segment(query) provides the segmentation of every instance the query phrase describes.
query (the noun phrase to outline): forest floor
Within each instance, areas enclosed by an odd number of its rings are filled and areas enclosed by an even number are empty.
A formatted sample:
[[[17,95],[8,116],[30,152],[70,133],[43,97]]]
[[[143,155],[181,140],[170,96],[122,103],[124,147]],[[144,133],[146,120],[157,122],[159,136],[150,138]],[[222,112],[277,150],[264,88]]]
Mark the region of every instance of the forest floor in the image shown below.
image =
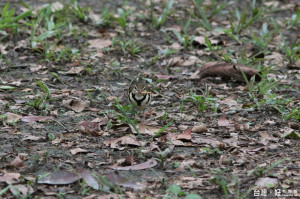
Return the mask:
[[[44,0],[31,0],[24,3],[16,0],[0,4],[0,198],[170,198],[202,199],[229,198],[300,198],[300,123],[300,2],[295,0],[267,1],[148,0],[116,1],[103,0],[52,2]],[[129,104],[127,94],[130,83],[138,78],[145,80],[150,85],[153,99],[145,111],[146,120],[142,121],[142,114]]]

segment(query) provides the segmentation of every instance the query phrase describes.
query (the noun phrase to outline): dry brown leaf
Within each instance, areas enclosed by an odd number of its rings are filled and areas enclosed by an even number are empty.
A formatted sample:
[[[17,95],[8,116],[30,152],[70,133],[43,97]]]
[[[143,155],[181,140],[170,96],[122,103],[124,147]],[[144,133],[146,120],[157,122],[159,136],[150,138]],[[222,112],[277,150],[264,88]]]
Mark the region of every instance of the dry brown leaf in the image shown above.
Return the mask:
[[[83,66],[81,67],[73,67],[68,71],[64,74],[75,75],[76,75],[85,70],[85,67]]]
[[[296,69],[297,70],[298,69],[299,71],[300,67],[300,58],[297,62],[288,64],[287,67],[289,69]]]
[[[30,185],[28,190],[28,185],[24,186],[26,185],[14,185],[10,187],[10,190],[15,196],[21,194],[19,195],[27,196],[33,193],[34,193],[34,191],[32,187]]]
[[[221,101],[217,101],[221,104],[225,104],[229,106],[236,106],[238,104],[236,100],[234,100],[232,96],[229,97]]]
[[[161,127],[155,126],[147,125],[143,123],[141,123],[138,125],[137,126],[139,133],[153,136],[161,129]],[[130,126],[131,130],[133,133],[137,133],[131,125]]]
[[[22,117],[22,116],[12,113],[8,112],[7,113],[3,114],[7,116],[6,121],[9,123],[15,123],[19,121]]]
[[[45,122],[50,120],[54,120],[54,117],[52,116],[24,116],[23,118],[22,116],[22,121],[25,122],[30,122],[28,123],[35,122]]]
[[[214,76],[231,77],[240,81],[245,81],[242,72],[245,74],[248,80],[253,76],[256,76],[255,80],[259,81],[260,77],[258,75],[259,71],[256,70],[248,67],[244,65],[229,63],[219,62],[221,63],[209,62],[208,62],[201,67],[200,72],[200,78],[202,78],[210,76]]]
[[[176,135],[175,139],[179,140],[183,140],[190,141],[192,138],[191,134],[192,130],[190,127],[189,129],[185,130],[182,134]]]
[[[201,36],[195,36],[193,41],[193,45],[196,46],[201,46],[205,45],[206,47],[205,37]],[[221,43],[219,42],[221,41],[214,39],[209,39],[209,40],[213,46],[214,45]]]
[[[96,40],[90,40],[88,41],[90,44],[89,48],[95,48],[99,50],[100,50],[104,48],[108,47],[112,45],[112,41],[110,40],[98,39],[94,39]]]
[[[70,150],[72,155],[74,155],[78,153],[87,153],[88,151],[84,149],[80,148],[74,148],[76,149],[72,149]]]
[[[169,80],[170,79],[171,79],[175,77],[171,75],[164,75],[156,74],[155,76],[159,79]]]
[[[168,64],[166,64],[170,67],[175,66],[182,64],[182,58],[180,57],[174,57],[168,60]]]
[[[169,47],[170,49],[179,50],[183,48],[183,46],[182,46],[176,42],[175,42],[170,46]]]
[[[218,121],[218,126],[223,127],[221,126],[226,126],[224,127],[229,126],[230,126],[230,122],[226,119],[226,117],[224,113],[223,116],[222,114]]]
[[[124,187],[126,187],[134,189],[139,190],[144,188],[144,186],[139,183],[137,183],[129,179],[122,176],[116,171],[104,175],[104,177],[110,184],[114,185],[118,185]],[[104,182],[103,181],[103,185],[107,186],[108,185]],[[109,199],[111,199],[110,196]],[[102,198],[105,199],[107,198]]]
[[[265,63],[263,64],[268,65],[272,65],[283,66],[284,64],[284,62],[283,55],[273,51],[271,55],[269,55],[265,56]]]
[[[143,163],[134,165],[133,166],[121,167],[114,166],[110,166],[110,168],[117,170],[142,170],[146,169],[151,168],[157,165],[157,161],[155,159],[151,159]]]
[[[67,171],[59,171],[61,172],[51,173],[49,175],[43,176],[38,178],[38,184],[44,184],[61,185],[66,185],[71,184],[77,181],[82,177],[73,172]]]
[[[29,134],[24,135],[24,138],[21,140],[23,141],[28,140],[32,141],[36,141],[42,139],[43,139],[43,137],[31,135]]]
[[[93,122],[83,121],[78,124],[78,128],[80,132],[98,136],[103,134],[103,132],[101,130],[101,124],[103,123],[99,122]]]
[[[16,183],[19,182],[20,177],[21,177],[20,173],[6,173],[2,176],[0,176],[0,182],[6,182],[8,184]]]
[[[12,162],[8,164],[9,167],[16,168],[20,168],[24,167],[24,162],[18,155]]]
[[[276,178],[265,177],[263,178],[258,178],[256,182],[255,183],[256,186],[259,186],[256,188],[260,189],[265,188],[273,188],[277,186],[278,184],[278,179]]]
[[[90,171],[86,169],[79,169],[78,172],[79,174],[89,186],[96,190],[100,189],[99,188],[99,185],[96,178],[92,175]]]
[[[72,110],[76,112],[82,112],[87,105],[88,104],[84,101],[80,100],[75,100],[72,99],[68,100],[63,100],[62,105],[64,107]]]
[[[195,138],[191,140],[193,141],[191,142],[198,144],[210,145],[211,146],[214,148],[218,147],[217,146],[216,144],[217,140],[216,139],[204,138]]]
[[[129,135],[131,136],[125,136],[115,139],[108,140],[104,141],[104,143],[106,146],[110,146],[111,148],[115,148],[121,150],[124,148],[119,146],[122,145],[129,145],[138,146],[142,146],[146,143],[142,141],[137,141],[135,136],[133,135]]]
[[[208,131],[206,125],[204,124],[200,125],[197,125],[192,128],[192,132],[195,133],[200,133],[207,132]]]

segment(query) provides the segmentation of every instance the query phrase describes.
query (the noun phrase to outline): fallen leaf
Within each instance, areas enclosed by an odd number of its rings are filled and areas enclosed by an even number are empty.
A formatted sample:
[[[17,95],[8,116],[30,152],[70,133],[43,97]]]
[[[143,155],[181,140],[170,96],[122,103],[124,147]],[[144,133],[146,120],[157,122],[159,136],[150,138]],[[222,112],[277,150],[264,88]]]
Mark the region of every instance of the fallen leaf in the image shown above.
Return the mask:
[[[203,46],[203,45],[207,46],[205,41],[205,37],[201,36],[195,36],[193,41],[193,45],[196,46]],[[219,44],[220,43],[219,40],[211,39],[209,39],[210,43],[213,45]]]
[[[87,133],[93,135],[103,135],[100,133],[101,129],[101,124],[103,123],[99,122],[95,122],[83,121],[78,124],[78,127],[79,131],[83,133]]]
[[[178,50],[178,51],[183,48],[179,43],[175,42],[170,46],[169,45],[170,49]]]
[[[299,71],[300,67],[300,59],[294,63],[291,63],[287,65],[287,68],[290,69],[296,69],[297,70],[298,69]]]
[[[219,101],[217,101],[221,104],[225,104],[229,106],[236,106],[238,104],[236,100],[232,99],[232,95],[231,97],[229,97],[223,100]]]
[[[200,133],[207,132],[208,131],[206,125],[204,124],[200,125],[197,125],[192,128],[192,132],[195,133]]]
[[[37,122],[45,122],[50,120],[54,120],[54,117],[52,116],[24,116],[23,118],[22,116],[22,121],[25,122],[30,122],[28,123]]]
[[[65,74],[74,75],[76,75],[85,70],[85,67],[81,66],[83,67],[72,67],[69,71],[65,72]]]
[[[256,182],[255,183],[256,186],[258,186],[257,188],[261,189],[264,188],[273,188],[277,186],[278,184],[278,179],[276,178],[264,177],[266,178],[258,178]]]
[[[248,67],[244,65],[229,63],[219,62],[221,63],[209,62],[208,62],[201,67],[200,72],[200,78],[202,78],[210,76],[222,76],[231,77],[240,81],[241,81],[245,82],[242,72],[244,73],[248,80],[253,76],[256,76],[255,79],[257,81],[261,80],[258,74],[260,72],[256,70]]]
[[[148,160],[149,161],[143,163],[130,166],[125,167],[111,166],[109,167],[116,170],[142,170],[154,167],[157,165],[157,161],[155,159],[152,159]]]
[[[19,182],[20,177],[21,177],[20,173],[6,173],[2,176],[0,176],[0,182],[6,182],[8,184],[16,183]]]
[[[123,148],[120,148],[120,145],[126,145],[141,146],[145,145],[145,142],[141,141],[137,141],[135,136],[131,135],[129,136],[125,136],[115,139],[108,140],[104,141],[104,143],[106,146],[110,146],[112,148],[121,149]]]
[[[159,79],[169,80],[170,79],[171,79],[175,77],[171,75],[164,75],[156,74],[155,76]]]
[[[190,141],[192,137],[191,135],[192,129],[190,128],[186,130],[181,134],[175,136],[175,139],[179,140],[183,140]]]
[[[227,121],[226,117],[224,113],[223,116],[222,114],[218,121],[218,126],[222,127],[223,126],[229,126],[230,124],[228,120]]]
[[[153,136],[162,128],[160,127],[154,126],[143,124],[145,123],[141,123],[138,125],[137,126],[139,133]],[[130,126],[131,130],[134,133],[138,133],[135,130],[132,126],[131,124]]]
[[[7,116],[6,119],[7,122],[10,123],[15,123],[19,121],[22,117],[22,116],[12,113],[8,112],[7,113],[3,114]]]
[[[40,184],[44,184],[61,185],[66,185],[71,184],[79,180],[80,178],[80,176],[73,172],[67,171],[62,171],[54,173],[49,173],[49,175],[44,176],[40,176],[38,180],[38,183]]]
[[[179,55],[178,57],[174,57],[168,60],[167,66],[172,67],[173,66],[177,66],[182,64],[182,59]]]
[[[106,174],[103,176],[110,184],[114,185],[118,185],[120,186],[134,189],[139,190],[144,188],[144,186],[133,181],[120,175],[117,171]],[[104,181],[103,183],[105,185],[106,185]]]
[[[217,141],[216,139],[204,138],[196,138],[192,139],[192,142],[198,144],[203,144],[208,145],[214,148],[218,147],[217,146]]]
[[[78,171],[78,172],[86,183],[91,187],[96,190],[100,189],[99,188],[99,185],[96,178],[91,174],[89,170],[86,169],[82,169]]]
[[[84,149],[80,148],[74,148],[76,149],[72,149],[70,150],[72,155],[74,155],[78,153],[87,153],[88,151]]]
[[[265,56],[264,60],[265,60],[264,64],[267,65],[277,65],[279,68],[279,66],[283,66],[284,64],[284,62],[283,55],[273,51],[271,54],[272,55],[269,55]]]
[[[10,167],[15,168],[19,168],[24,167],[24,162],[18,155],[12,162],[7,165]]]
[[[90,44],[89,48],[95,48],[99,50],[104,49],[102,48],[106,48],[112,45],[112,41],[110,40],[98,39],[94,39],[96,40],[90,40],[88,41]]]
[[[39,136],[29,135],[28,134],[23,136],[25,137],[21,140],[23,141],[27,140],[36,141],[44,138]]]
[[[76,112],[82,112],[85,108],[87,105],[88,104],[84,101],[80,100],[75,100],[71,99],[69,100],[63,100],[62,105],[64,107],[72,110]]]
[[[283,135],[282,136],[283,138],[296,139],[300,139],[300,134],[296,132],[292,129],[290,128],[286,128]]]
[[[31,194],[35,192],[34,191],[32,187],[28,185],[24,186],[26,185],[12,185],[14,186],[10,186],[10,190],[15,196],[21,194],[19,193],[23,193],[20,195],[27,196]],[[29,186],[29,190],[28,188]]]

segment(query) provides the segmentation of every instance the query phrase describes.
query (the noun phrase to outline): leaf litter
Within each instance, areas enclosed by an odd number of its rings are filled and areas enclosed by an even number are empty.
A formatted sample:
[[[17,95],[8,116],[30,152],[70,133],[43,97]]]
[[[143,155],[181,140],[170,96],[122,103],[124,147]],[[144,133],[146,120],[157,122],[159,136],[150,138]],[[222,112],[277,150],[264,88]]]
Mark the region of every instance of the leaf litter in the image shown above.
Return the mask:
[[[64,193],[66,197],[99,198],[107,197],[118,198],[171,198],[170,189],[180,185],[180,196],[188,198],[190,192],[205,198],[229,198],[238,197],[240,193],[255,194],[251,188],[266,189],[269,193],[275,189],[294,191],[300,186],[299,177],[298,143],[299,137],[299,83],[298,26],[296,11],[299,6],[295,1],[284,2],[268,1],[258,6],[259,2],[244,2],[240,4],[233,2],[228,7],[223,0],[217,5],[207,1],[198,9],[194,1],[188,9],[185,1],[153,1],[153,10],[143,10],[151,7],[151,2],[131,2],[125,5],[109,3],[106,9],[103,2],[55,3],[35,6],[29,1],[33,15],[19,21],[16,35],[11,27],[2,29],[0,74],[0,162],[0,186],[5,197],[9,198],[17,194],[35,197],[57,196]],[[139,76],[152,84],[153,98],[145,122],[135,115],[136,110],[127,107],[126,94],[131,81]],[[23,25],[47,10],[54,18],[47,19],[54,29],[44,34],[45,39],[37,41],[44,28],[41,22],[36,32]],[[63,30],[56,26],[60,16],[53,16],[67,10],[72,24]],[[239,8],[248,3],[258,7],[245,13]],[[10,3],[18,11],[12,16],[28,11],[20,5]],[[247,27],[243,27],[243,19],[251,19]],[[167,7],[170,2],[174,4],[169,14]],[[267,12],[271,8],[278,8],[279,12]],[[187,22],[179,20],[191,14]],[[124,113],[115,104],[118,99]],[[279,164],[274,164],[278,159],[285,160]],[[90,9],[79,9],[88,5]],[[251,18],[256,12],[258,18]],[[42,81],[46,86],[35,82]],[[27,33],[32,32],[30,40]]]

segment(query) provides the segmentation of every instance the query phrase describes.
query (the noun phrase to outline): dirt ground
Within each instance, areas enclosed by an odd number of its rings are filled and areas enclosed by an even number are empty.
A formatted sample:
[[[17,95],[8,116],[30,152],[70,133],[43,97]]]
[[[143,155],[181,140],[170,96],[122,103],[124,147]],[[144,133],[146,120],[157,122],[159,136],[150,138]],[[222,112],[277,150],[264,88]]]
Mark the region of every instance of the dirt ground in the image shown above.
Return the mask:
[[[300,41],[300,2],[295,0],[275,1],[204,1],[201,6],[204,16],[194,3],[202,1],[176,0],[167,10],[170,1],[150,1],[136,0],[127,2],[98,0],[78,1],[77,8],[75,1],[50,4],[47,0],[26,1],[28,8],[16,0],[10,2],[9,10],[15,8],[15,16],[32,8],[31,15],[18,21],[17,32],[11,27],[1,28],[0,89],[0,198],[197,198],[209,199],[220,198],[300,198],[299,122],[300,118]],[[145,113],[146,120],[142,121],[142,113],[129,105],[127,93],[131,82],[137,78],[143,79],[150,85],[153,98]],[[244,74],[257,77],[245,82]],[[125,25],[122,21],[123,12],[127,13]],[[161,25],[157,20],[161,17],[166,19]],[[80,12],[80,7],[86,18],[80,18]],[[0,2],[0,8],[4,7],[7,2]],[[48,5],[48,11],[42,9]]]

